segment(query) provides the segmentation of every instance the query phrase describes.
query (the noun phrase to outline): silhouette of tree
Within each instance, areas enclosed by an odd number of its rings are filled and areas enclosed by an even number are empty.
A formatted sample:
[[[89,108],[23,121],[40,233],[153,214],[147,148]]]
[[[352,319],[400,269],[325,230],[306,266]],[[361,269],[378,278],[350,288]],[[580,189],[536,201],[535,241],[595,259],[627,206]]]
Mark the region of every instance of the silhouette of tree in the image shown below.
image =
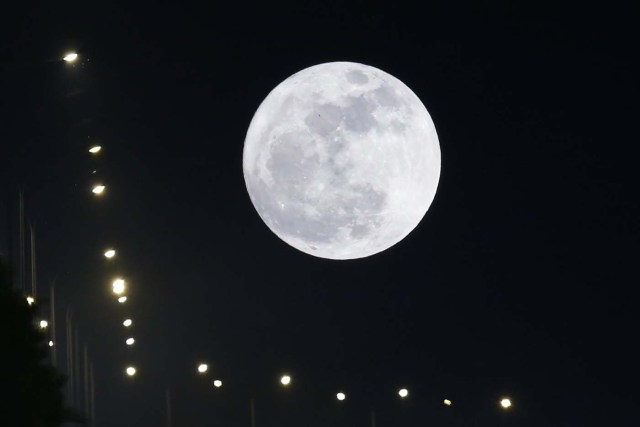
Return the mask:
[[[38,427],[59,426],[64,422],[85,423],[79,413],[66,407],[62,391],[66,378],[48,363],[48,345],[46,337],[39,329],[37,323],[37,305],[28,305],[25,297],[12,289],[10,269],[4,259],[0,258],[0,385],[2,389],[0,401],[0,426],[15,427]]]

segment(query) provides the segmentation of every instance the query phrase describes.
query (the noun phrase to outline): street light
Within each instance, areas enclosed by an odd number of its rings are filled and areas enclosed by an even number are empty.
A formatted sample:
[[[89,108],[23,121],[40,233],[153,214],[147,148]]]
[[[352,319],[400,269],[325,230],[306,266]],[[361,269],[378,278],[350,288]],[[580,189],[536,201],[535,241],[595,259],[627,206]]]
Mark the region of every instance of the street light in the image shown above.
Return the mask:
[[[117,301],[120,303],[125,303],[127,301],[127,297],[126,296],[123,296],[119,297]]]
[[[111,259],[112,258],[116,255],[116,251],[113,249],[108,249],[104,254],[104,255],[107,259]]]
[[[130,327],[132,325],[132,321],[131,319],[127,319],[123,322],[123,326],[128,327]]]
[[[74,52],[68,52],[63,58],[64,61],[70,63],[72,63],[76,61],[78,57],[78,54]]]
[[[118,278],[113,281],[112,288],[113,286],[113,291],[116,295],[120,295],[124,293],[125,291],[125,282],[122,278]]]
[[[135,339],[131,337],[126,340],[126,344],[129,346],[133,345],[135,343]]]
[[[200,374],[203,374],[207,372],[208,370],[208,365],[205,363],[201,363],[198,367],[197,369]]]
[[[98,145],[97,145],[90,148],[89,151],[92,154],[96,154],[101,151],[102,147]]]
[[[398,395],[403,399],[407,397],[408,397],[409,393],[407,389],[405,388],[398,390]]]
[[[126,374],[131,377],[135,375],[136,373],[136,368],[132,367],[134,366],[130,366],[126,368]]]
[[[222,386],[222,381],[220,380],[215,380],[213,383],[214,387],[219,388],[223,387]]]
[[[54,343],[51,339],[48,344],[50,346],[48,347],[53,347],[54,345]]]
[[[281,377],[280,381],[282,385],[286,387],[290,385],[291,383],[291,378],[289,375],[285,375]]]
[[[339,401],[343,401],[347,398],[346,397],[345,393],[341,392],[338,392],[336,396]]]
[[[48,326],[48,322],[45,320],[41,320],[39,323],[40,328],[42,329],[46,329]]]
[[[92,192],[96,195],[101,195],[104,191],[106,187],[103,185],[97,185],[93,187]]]
[[[445,400],[443,402],[445,406],[451,406],[452,404],[451,400],[447,399],[443,399]]]
[[[33,297],[29,296],[28,297],[27,295],[26,300],[29,306],[33,305],[35,303],[35,299]]]
[[[502,408],[507,409],[511,407],[512,405],[512,404],[509,398],[504,398],[500,401],[500,406],[501,404]]]

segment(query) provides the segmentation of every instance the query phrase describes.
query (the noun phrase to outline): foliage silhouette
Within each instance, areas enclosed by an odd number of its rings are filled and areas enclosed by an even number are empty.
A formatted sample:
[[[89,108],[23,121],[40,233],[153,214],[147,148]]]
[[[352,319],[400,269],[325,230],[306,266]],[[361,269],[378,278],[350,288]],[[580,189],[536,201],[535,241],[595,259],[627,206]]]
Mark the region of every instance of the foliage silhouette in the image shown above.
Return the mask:
[[[58,426],[66,422],[86,424],[84,417],[76,411],[65,406],[62,389],[66,381],[65,376],[49,364],[47,338],[37,327],[38,304],[29,306],[25,297],[13,289],[11,280],[12,276],[10,268],[4,259],[0,257],[0,383],[2,390],[0,401],[0,426],[15,427],[41,427]]]

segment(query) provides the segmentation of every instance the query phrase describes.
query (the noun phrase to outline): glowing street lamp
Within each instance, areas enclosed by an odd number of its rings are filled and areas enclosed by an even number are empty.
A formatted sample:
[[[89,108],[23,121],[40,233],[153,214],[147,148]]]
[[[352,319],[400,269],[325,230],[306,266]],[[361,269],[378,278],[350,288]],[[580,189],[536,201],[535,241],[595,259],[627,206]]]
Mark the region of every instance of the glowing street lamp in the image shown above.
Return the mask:
[[[28,297],[27,295],[26,300],[29,306],[33,305],[35,303],[35,299],[33,297],[29,296]]]
[[[126,368],[126,374],[131,377],[135,375],[136,373],[137,372],[135,367],[131,366],[130,366]]]
[[[96,154],[100,152],[102,148],[101,146],[97,145],[90,148],[89,151],[92,154]]]
[[[205,363],[201,363],[198,367],[197,369],[200,374],[203,374],[207,372],[208,370],[208,365]]]
[[[503,398],[500,402],[501,407],[505,409],[511,408],[512,404],[509,398]]]
[[[104,255],[107,259],[111,259],[112,258],[116,255],[116,251],[113,249],[108,249],[104,254]]]
[[[409,393],[407,389],[405,388],[403,388],[398,391],[398,395],[403,399],[408,397]]]
[[[290,385],[291,383],[291,378],[289,375],[285,375],[281,377],[280,382],[282,385],[286,387]]]
[[[68,52],[63,58],[64,61],[68,63],[72,63],[76,61],[78,57],[78,54],[74,52]]]
[[[338,392],[340,393],[337,393],[336,398],[337,396],[338,401],[344,401],[346,398],[346,394],[342,392]]]
[[[39,323],[40,328],[42,329],[46,329],[48,326],[48,322],[45,320],[41,320]]]
[[[213,383],[214,387],[219,388],[223,387],[222,386],[222,381],[220,380],[215,380]]]
[[[452,401],[448,399],[444,399],[443,403],[444,403],[445,406],[450,406],[452,405]]]
[[[93,187],[92,192],[96,195],[101,195],[104,191],[106,187],[103,185],[97,185]]]
[[[126,340],[126,344],[129,346],[133,345],[135,343],[135,339],[131,337]]]
[[[125,291],[125,282],[123,279],[119,278],[114,280],[112,285],[113,289],[113,291],[116,295],[120,295],[124,293]]]
[[[51,339],[48,344],[50,346],[48,347],[53,347],[54,345],[54,343]]]
[[[123,326],[128,327],[130,327],[132,324],[132,320],[130,319],[126,319],[125,321],[124,319]]]
[[[127,301],[127,297],[126,296],[122,296],[120,297],[119,297],[117,301],[122,304],[123,303],[125,303]]]

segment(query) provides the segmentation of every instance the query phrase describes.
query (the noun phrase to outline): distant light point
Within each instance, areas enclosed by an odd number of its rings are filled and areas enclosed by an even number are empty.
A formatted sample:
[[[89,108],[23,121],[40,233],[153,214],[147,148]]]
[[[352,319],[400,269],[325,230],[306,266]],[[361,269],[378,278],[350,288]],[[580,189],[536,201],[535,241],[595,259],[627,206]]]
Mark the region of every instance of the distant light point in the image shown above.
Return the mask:
[[[127,297],[126,296],[122,296],[118,298],[118,302],[121,303],[125,303],[127,301]]]
[[[339,401],[343,401],[347,398],[346,397],[345,393],[341,392],[338,392],[336,396]]]
[[[93,187],[92,192],[96,195],[101,195],[104,191],[106,187],[103,185],[97,185]]]
[[[74,52],[69,52],[71,53],[67,53],[63,58],[64,61],[70,63],[71,63],[77,60],[78,56],[78,54]]]
[[[33,305],[35,303],[35,299],[33,297],[29,296],[28,297],[27,295],[26,300],[29,306]]]
[[[126,319],[125,321],[124,319],[123,326],[128,327],[130,327],[132,324],[132,320],[130,319]]]
[[[135,339],[133,338],[129,338],[126,340],[126,344],[129,346],[133,345],[135,343]]]
[[[208,370],[208,365],[205,363],[201,363],[198,367],[197,369],[200,374],[203,374],[207,372]]]
[[[136,372],[136,368],[130,366],[126,368],[126,374],[131,377],[135,375],[137,371]]]
[[[51,339],[48,344],[50,346],[48,347],[53,347],[54,345],[54,343]]]
[[[511,407],[512,405],[511,400],[507,398],[503,398],[500,402],[500,406],[501,404],[502,408],[507,409]]]
[[[222,381],[220,380],[215,380],[213,383],[214,387],[219,388],[223,387],[222,386]]]
[[[112,288],[113,292],[117,295],[122,295],[125,291],[126,284],[124,280],[120,278],[118,278],[113,281]]]
[[[283,386],[289,386],[291,383],[291,378],[289,375],[285,375],[281,377],[280,381]]]
[[[443,402],[445,406],[451,406],[452,404],[451,400],[447,399],[443,399],[445,400]]]
[[[404,398],[408,397],[409,393],[407,389],[405,388],[398,390],[398,394],[401,398],[405,399]]]
[[[104,254],[104,255],[107,259],[111,259],[112,258],[116,255],[116,251],[112,249],[108,249]]]
[[[39,323],[40,328],[42,329],[46,329],[48,326],[48,322],[45,320],[41,320]]]
[[[92,154],[96,154],[101,151],[102,147],[98,145],[90,148],[89,151]]]

